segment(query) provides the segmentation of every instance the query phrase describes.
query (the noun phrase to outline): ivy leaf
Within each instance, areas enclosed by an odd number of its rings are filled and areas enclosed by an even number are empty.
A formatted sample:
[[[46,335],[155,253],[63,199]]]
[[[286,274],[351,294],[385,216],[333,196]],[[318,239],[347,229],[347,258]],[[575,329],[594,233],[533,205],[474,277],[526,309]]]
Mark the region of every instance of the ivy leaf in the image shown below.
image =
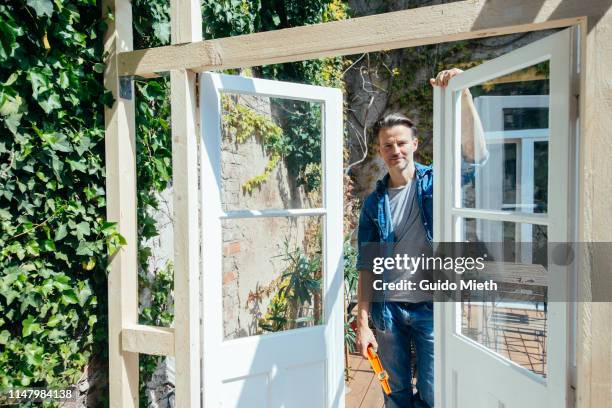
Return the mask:
[[[22,28],[15,25],[3,18],[0,18],[0,61],[3,61],[13,56],[14,52],[20,45],[16,42],[17,37],[23,35],[23,31]]]
[[[0,344],[5,345],[7,344],[10,337],[10,333],[6,330],[2,330],[4,331],[0,332]]]
[[[29,316],[22,322],[22,336],[25,337],[29,336],[33,333],[40,333],[42,330],[40,324],[35,322],[35,318],[31,315],[27,315]]]
[[[81,241],[78,246],[76,251],[76,255],[92,256],[94,255],[92,247],[93,245],[87,242],[83,241]]]
[[[87,300],[92,294],[91,289],[87,286],[84,287],[84,288],[80,290],[77,297],[78,297],[78,301],[80,306],[84,306],[84,305]]]
[[[47,326],[52,328],[54,327],[61,322],[61,318],[60,320],[61,315],[52,315],[47,322]]]
[[[19,108],[22,106],[23,102],[22,98],[18,95],[12,96],[4,93],[0,93],[0,115],[7,116],[15,114],[19,112]]]
[[[67,233],[67,229],[66,224],[61,224],[55,232],[54,241],[59,241],[66,237]]]
[[[27,0],[27,5],[34,9],[38,17],[46,16],[51,17],[53,13],[53,5],[51,0]]]
[[[83,240],[84,236],[89,236],[91,232],[90,228],[89,223],[88,223],[84,221],[76,225],[76,233],[77,237],[79,240]]]
[[[77,152],[79,156],[81,156],[87,151],[91,149],[92,145],[91,140],[89,137],[85,136],[83,137],[82,137],[79,144],[75,147],[75,151]]]
[[[56,250],[55,244],[53,240],[44,240],[43,243],[43,249],[48,252],[51,252]]]
[[[71,152],[72,148],[65,134],[59,133],[42,133],[41,138],[48,144],[49,144],[52,149],[63,152]]]
[[[67,161],[70,166],[72,171],[79,171],[85,173],[87,170],[87,165],[79,161],[67,160]]]
[[[61,107],[60,99],[58,94],[52,93],[48,98],[44,100],[39,100],[38,102],[42,109],[48,114],[52,112],[52,111]]]
[[[59,76],[59,82],[58,82],[61,88],[64,89],[68,88],[69,84],[69,79],[67,73],[64,71],[62,71]]]
[[[7,126],[13,135],[17,135],[19,125],[20,125],[22,114],[12,114],[4,118],[6,126]]]
[[[98,73],[103,73],[105,68],[105,64],[101,63],[97,63],[93,65],[93,70]]]
[[[40,253],[40,249],[39,245],[37,241],[31,240],[25,245],[26,252],[34,256],[38,256]]]
[[[61,296],[62,303],[66,305],[71,304],[75,304],[79,302],[79,300],[76,294],[73,290],[69,290],[62,293],[62,298]]]
[[[39,69],[34,69],[29,71],[27,76],[32,85],[33,95],[34,98],[38,98],[39,95],[45,92],[50,89],[50,84],[47,76]]]

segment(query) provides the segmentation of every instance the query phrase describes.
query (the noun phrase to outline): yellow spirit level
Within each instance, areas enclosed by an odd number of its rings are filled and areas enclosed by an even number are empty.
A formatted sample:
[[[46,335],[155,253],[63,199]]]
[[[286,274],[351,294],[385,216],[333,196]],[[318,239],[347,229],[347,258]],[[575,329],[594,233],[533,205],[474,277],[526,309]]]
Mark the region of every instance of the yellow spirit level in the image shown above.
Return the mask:
[[[376,376],[380,383],[386,395],[390,395],[391,391],[388,379],[388,373],[384,369],[380,360],[377,354],[371,345],[368,345],[367,351],[368,359]]]

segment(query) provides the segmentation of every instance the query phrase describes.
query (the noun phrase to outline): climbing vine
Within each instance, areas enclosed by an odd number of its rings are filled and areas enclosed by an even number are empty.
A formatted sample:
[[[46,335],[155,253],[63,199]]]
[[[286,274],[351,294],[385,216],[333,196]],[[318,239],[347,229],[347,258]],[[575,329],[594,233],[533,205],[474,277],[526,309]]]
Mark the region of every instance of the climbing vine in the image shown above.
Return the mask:
[[[9,0],[0,5],[0,175],[3,181],[0,186],[0,388],[26,386],[58,387],[76,384],[94,358],[106,361],[107,339],[106,305],[108,300],[106,276],[108,259],[125,241],[117,232],[113,220],[106,220],[103,105],[112,105],[114,96],[103,89],[103,41],[106,25],[101,19],[101,4],[93,0]],[[139,257],[141,289],[151,292],[151,302],[140,310],[140,321],[147,324],[170,325],[172,320],[172,263],[166,264],[151,277],[145,273],[152,252],[144,242],[159,234],[153,215],[160,205],[158,195],[172,182],[168,79],[159,78],[135,83],[137,131],[137,160]],[[305,2],[261,0],[217,0],[203,2],[204,32],[207,39],[316,23],[346,18],[346,5],[340,0],[312,0]],[[293,106],[282,106],[295,112],[295,119],[268,129],[264,142],[271,153],[269,170],[285,158],[303,183],[316,189],[321,136],[315,130],[321,118]],[[133,0],[134,47],[141,48],[168,44],[170,39],[169,6],[166,0]],[[255,76],[333,86],[341,85],[342,59],[328,59],[255,68]],[[157,363],[157,357],[142,357],[143,382],[148,380]],[[263,180],[255,180],[247,187],[254,188]],[[280,133],[277,128],[290,129]]]
[[[103,356],[106,351],[106,266],[111,255],[125,242],[105,215],[104,146],[103,104],[112,102],[112,96],[104,92],[102,84],[102,36],[106,28],[100,18],[101,12],[94,2],[82,0],[5,1],[0,7],[0,182],[0,387],[58,387],[75,385],[94,356]]]
[[[244,183],[242,187],[246,192],[250,193],[254,188],[259,186],[267,180],[272,172],[276,167],[284,154],[283,137],[283,130],[268,116],[258,112],[234,100],[235,96],[223,95],[222,100],[223,113],[222,120],[222,124],[224,135],[233,135],[237,143],[243,143],[250,137],[255,136],[262,144],[268,155],[268,160],[263,173],[248,180]]]

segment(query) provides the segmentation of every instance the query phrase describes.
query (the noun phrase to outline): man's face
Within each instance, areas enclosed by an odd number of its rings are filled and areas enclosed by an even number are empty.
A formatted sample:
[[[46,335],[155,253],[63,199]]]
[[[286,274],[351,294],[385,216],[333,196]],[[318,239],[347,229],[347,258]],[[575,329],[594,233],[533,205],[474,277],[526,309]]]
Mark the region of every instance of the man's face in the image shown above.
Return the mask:
[[[378,149],[379,153],[389,170],[393,168],[403,171],[413,159],[413,153],[416,151],[418,144],[417,138],[413,138],[412,131],[409,127],[402,125],[396,125],[389,128],[384,128],[379,131],[378,138]]]

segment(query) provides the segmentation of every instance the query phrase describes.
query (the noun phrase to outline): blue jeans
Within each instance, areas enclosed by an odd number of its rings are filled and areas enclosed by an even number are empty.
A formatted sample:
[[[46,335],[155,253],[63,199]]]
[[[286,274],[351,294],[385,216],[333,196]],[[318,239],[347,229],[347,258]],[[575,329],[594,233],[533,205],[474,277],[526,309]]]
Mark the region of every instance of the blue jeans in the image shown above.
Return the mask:
[[[382,313],[372,315],[378,344],[378,353],[384,368],[388,372],[391,394],[385,397],[385,408],[434,408],[434,347],[433,324],[433,302],[407,303],[384,302]],[[412,386],[411,341],[414,345],[416,353],[417,383],[417,393],[413,394]],[[382,318],[384,322],[376,321]]]

